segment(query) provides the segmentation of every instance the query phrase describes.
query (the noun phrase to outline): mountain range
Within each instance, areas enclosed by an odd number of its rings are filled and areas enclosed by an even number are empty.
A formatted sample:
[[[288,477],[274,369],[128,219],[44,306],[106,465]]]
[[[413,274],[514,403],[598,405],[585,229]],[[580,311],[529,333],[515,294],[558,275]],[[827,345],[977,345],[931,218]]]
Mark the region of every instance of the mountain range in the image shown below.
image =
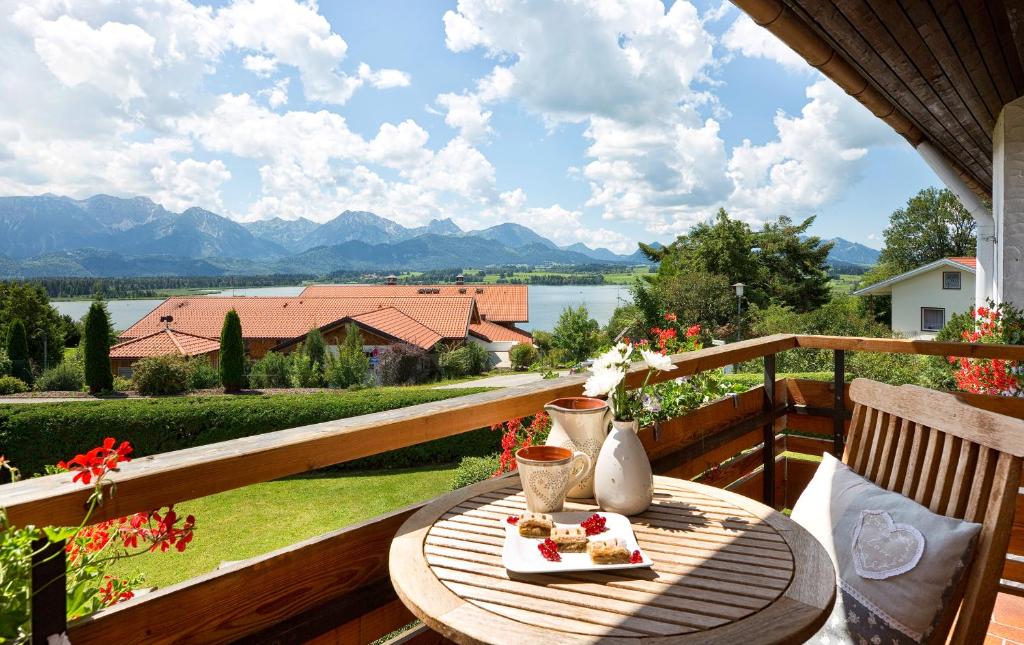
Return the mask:
[[[243,224],[196,206],[176,214],[144,197],[126,198],[98,195],[82,200],[47,194],[23,197],[0,197],[0,276],[17,277],[60,276],[213,275],[286,273],[325,274],[337,271],[425,270],[456,267],[531,265],[641,264],[649,262],[639,251],[624,256],[603,248],[594,249],[580,243],[562,247],[525,226],[508,222],[480,230],[464,231],[450,219],[435,219],[421,227],[406,227],[370,212],[347,210],[321,225],[306,218],[285,221],[282,217]],[[838,238],[829,260],[871,265],[873,249]]]

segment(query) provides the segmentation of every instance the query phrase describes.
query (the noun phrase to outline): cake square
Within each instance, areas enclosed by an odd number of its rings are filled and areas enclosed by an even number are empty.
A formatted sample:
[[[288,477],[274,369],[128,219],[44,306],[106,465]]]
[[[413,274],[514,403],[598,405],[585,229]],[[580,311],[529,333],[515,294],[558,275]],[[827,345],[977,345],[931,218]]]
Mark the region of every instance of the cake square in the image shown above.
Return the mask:
[[[596,564],[626,564],[630,562],[630,553],[624,541],[620,538],[598,541],[592,541],[587,544],[587,551],[592,561]]]
[[[551,540],[555,542],[559,552],[574,553],[581,553],[585,551],[587,547],[587,538],[585,530],[582,526],[574,525],[575,526],[555,527],[551,529],[550,536]]]
[[[549,537],[554,526],[554,522],[553,518],[550,514],[526,512],[520,517],[518,524],[519,534],[524,537]]]

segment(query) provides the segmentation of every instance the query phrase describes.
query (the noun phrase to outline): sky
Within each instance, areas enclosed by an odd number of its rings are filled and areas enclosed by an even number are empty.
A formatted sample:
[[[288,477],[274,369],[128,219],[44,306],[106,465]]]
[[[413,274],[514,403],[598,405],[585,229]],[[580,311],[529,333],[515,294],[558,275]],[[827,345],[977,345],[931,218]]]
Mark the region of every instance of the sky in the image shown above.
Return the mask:
[[[328,220],[345,210],[368,210],[410,227],[448,216],[467,230],[516,221],[563,245],[579,242],[628,254],[639,241],[669,241],[722,208],[755,225],[782,215],[817,218],[812,233],[879,247],[889,214],[920,189],[939,182],[909,144],[728,2],[667,0],[377,0],[369,1],[233,0],[206,5],[180,0],[0,0],[0,195],[144,195],[175,211],[198,205],[242,222],[270,218]]]

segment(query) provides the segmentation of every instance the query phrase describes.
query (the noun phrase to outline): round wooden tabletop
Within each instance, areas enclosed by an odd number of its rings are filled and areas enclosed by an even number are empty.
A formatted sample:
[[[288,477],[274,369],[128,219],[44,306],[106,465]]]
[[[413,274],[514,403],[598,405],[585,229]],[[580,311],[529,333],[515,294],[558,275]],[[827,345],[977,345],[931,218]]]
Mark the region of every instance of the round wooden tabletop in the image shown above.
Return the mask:
[[[424,507],[405,523],[392,543],[389,562],[392,584],[408,608],[431,628],[457,643],[637,643],[676,642],[697,643],[800,643],[821,627],[833,607],[836,585],[833,566],[824,548],[800,526],[767,506],[733,493],[684,480],[655,477],[655,502],[648,511],[630,519],[640,546],[655,562],[652,569],[524,575],[508,572],[501,563],[506,517],[526,511],[518,476],[486,481],[454,492]],[[598,510],[595,504],[566,502],[565,511]]]

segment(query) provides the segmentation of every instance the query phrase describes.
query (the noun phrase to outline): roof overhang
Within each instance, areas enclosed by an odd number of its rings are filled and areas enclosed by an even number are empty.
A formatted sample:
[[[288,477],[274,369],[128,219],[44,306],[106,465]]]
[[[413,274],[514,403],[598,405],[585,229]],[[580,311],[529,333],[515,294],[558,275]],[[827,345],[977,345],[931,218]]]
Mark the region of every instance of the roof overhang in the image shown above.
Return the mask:
[[[992,132],[1003,106],[1024,94],[1024,2],[1020,0],[986,0],[982,2],[939,2],[928,0],[913,3],[815,0],[732,0],[739,7],[880,118],[916,147],[924,139],[938,149],[975,193],[990,200],[992,188]]]
[[[867,295],[890,295],[892,285],[907,279],[933,270],[942,267],[949,267],[961,271],[965,271],[975,275],[976,269],[967,265],[957,262],[948,258],[943,258],[912,270],[853,292],[852,295],[858,296]]]

